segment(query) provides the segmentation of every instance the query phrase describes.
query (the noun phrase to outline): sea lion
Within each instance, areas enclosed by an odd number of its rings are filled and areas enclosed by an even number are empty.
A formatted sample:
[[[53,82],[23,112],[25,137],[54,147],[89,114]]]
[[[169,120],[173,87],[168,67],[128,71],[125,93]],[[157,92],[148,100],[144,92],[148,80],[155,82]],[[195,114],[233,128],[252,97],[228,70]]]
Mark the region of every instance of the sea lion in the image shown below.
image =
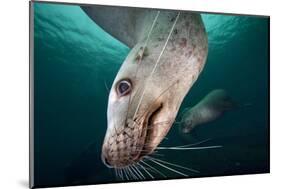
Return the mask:
[[[107,129],[102,148],[102,159],[105,165],[111,168],[124,168],[139,162],[143,159],[143,157],[152,153],[168,132],[174,121],[180,106],[184,98],[198,77],[204,66],[207,57],[208,47],[207,35],[200,14],[182,11],[159,10],[98,6],[83,6],[82,8],[98,25],[132,49],[129,53],[116,76],[111,88],[108,101],[107,118]]]
[[[205,124],[216,120],[220,117],[227,111],[231,110],[238,106],[236,102],[229,96],[225,90],[221,89],[216,89],[207,94],[200,102],[193,107],[191,108],[186,108],[182,116],[182,120],[180,121],[179,132],[184,134],[189,133],[196,127],[199,125]]]

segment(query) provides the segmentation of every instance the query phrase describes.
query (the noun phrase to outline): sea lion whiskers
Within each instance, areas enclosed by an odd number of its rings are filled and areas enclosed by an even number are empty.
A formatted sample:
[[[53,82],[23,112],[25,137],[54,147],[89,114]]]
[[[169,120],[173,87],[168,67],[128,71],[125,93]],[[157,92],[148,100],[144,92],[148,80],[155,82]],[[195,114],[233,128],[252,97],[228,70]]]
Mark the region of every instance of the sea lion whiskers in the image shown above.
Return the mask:
[[[137,179],[133,173],[132,175],[132,172],[129,166],[127,167],[126,167],[131,178],[133,179]]]
[[[212,139],[205,139],[207,140],[203,140],[195,143],[185,145],[177,146],[173,146],[176,147],[188,147],[195,146],[200,144],[205,143],[211,140]]]
[[[134,174],[137,180],[140,180],[141,178],[141,176],[134,170],[132,165],[127,166],[129,167]]]
[[[203,143],[205,143],[211,140],[212,139],[207,139],[205,140],[204,140],[194,143],[186,145],[176,146],[165,147],[161,146],[160,146],[155,149],[162,150],[169,150],[167,149],[174,150],[196,150],[207,149],[220,148],[224,146],[218,145],[209,146],[197,147],[192,147]]]
[[[139,165],[151,178],[154,179],[153,175],[142,165],[138,162],[137,161],[137,165]]]
[[[128,179],[129,181],[131,177],[132,178],[134,179],[133,173],[132,175],[130,168],[129,170],[129,166],[125,167],[124,166],[124,170],[125,170],[127,174]]]
[[[115,170],[115,176],[122,179],[123,181],[122,173],[121,172],[121,168],[116,168],[118,167],[114,168]]]
[[[121,178],[119,179],[124,180],[124,176],[125,176],[124,172],[125,172],[123,168],[117,168],[116,166],[115,171],[115,177],[117,178]]]
[[[123,173],[124,169],[122,168],[120,168],[121,176],[122,176],[122,180],[124,180],[124,171]]]
[[[133,179],[139,180],[139,178],[135,175],[131,169],[130,165],[126,167],[128,168],[128,171],[132,174],[130,175],[134,178]]]
[[[151,165],[147,162],[144,161],[147,160],[157,165],[170,171],[186,177],[188,177],[190,176],[180,171],[173,168],[171,167],[174,167],[182,169],[195,173],[200,173],[200,171],[187,167],[173,163],[167,161],[161,160],[161,159],[149,156],[145,156],[143,160],[140,160],[140,162],[136,163],[141,165],[141,163],[142,163],[149,167],[153,170],[160,174],[166,178],[166,175],[165,175],[157,169]]]
[[[220,148],[224,146],[218,145],[214,146],[210,146],[198,147],[157,147],[157,149],[162,150],[198,150],[207,149]]]
[[[128,174],[128,168],[129,170],[129,176],[130,174],[133,178],[134,179],[140,180],[142,179],[146,179],[145,175],[144,174],[140,169],[143,169],[146,174],[153,179],[154,179],[153,175],[147,170],[145,166],[141,165],[140,162],[136,162],[130,159],[127,161],[130,161],[132,164],[125,167],[120,168],[116,168],[117,175],[116,176],[121,178],[123,181],[125,176],[127,180],[130,180],[127,174]],[[157,154],[157,151],[155,151],[150,155],[159,155],[163,156],[163,154]],[[163,177],[163,175],[159,170],[158,173],[160,173]],[[164,176],[166,177],[165,174]],[[156,169],[155,167],[154,169]],[[123,172],[124,170],[124,174]]]
[[[146,156],[145,159],[154,163],[161,167],[162,167],[170,171],[174,172],[183,176],[189,177],[187,176],[190,176],[171,167],[174,167],[182,169],[195,173],[200,173],[200,171],[187,167],[173,163],[159,159],[160,158],[155,158],[150,156]],[[141,162],[146,164],[148,166],[149,166],[154,169],[157,169],[152,166],[153,165],[148,164],[148,162],[145,163],[144,159],[143,161],[142,159]],[[160,172],[157,173],[162,173],[159,170],[156,170]]]
[[[141,172],[138,172],[140,171],[136,168],[135,164],[134,164],[130,165],[130,166],[135,174],[138,176],[139,180],[145,179],[145,178]]]
[[[132,168],[135,169],[136,173],[142,178],[140,179],[146,179],[146,178],[141,171],[137,168],[136,164],[132,164]]]
[[[125,176],[127,180],[130,180],[128,174],[126,167],[124,168],[123,168]]]
[[[165,175],[161,173],[161,172],[154,168],[154,171],[152,168],[154,167],[149,168],[151,167],[145,167],[147,166],[140,164],[143,163],[145,164],[145,162],[141,161],[136,163],[133,165],[137,168],[138,166],[139,168],[144,170],[144,171],[150,178],[154,179],[154,175],[153,177],[152,173],[149,172],[150,169],[152,172],[156,172],[157,174],[157,172],[162,175],[165,176]]]
[[[117,169],[119,173],[119,177],[123,180],[124,180],[123,173],[122,169],[123,170],[122,168],[119,168]]]
[[[130,174],[128,171],[127,167],[123,167],[124,173],[125,176],[127,180],[130,180],[131,175]]]
[[[184,166],[173,163],[170,163],[170,162],[159,159],[152,157],[148,157],[150,158],[163,163],[166,164],[180,168],[190,171],[196,173],[200,173],[200,171],[196,170],[191,168],[185,167]]]
[[[132,168],[133,169],[134,167],[139,174],[139,177],[140,175],[143,179],[147,179],[146,178],[142,172],[140,172],[142,171],[138,169],[138,165],[139,167],[139,168],[143,169],[145,173],[153,179],[154,179],[154,176],[149,172],[149,168],[145,167],[145,165],[142,165],[141,162],[145,163],[141,160],[142,161],[138,162],[131,161],[132,163],[132,165],[127,166]],[[158,173],[162,174],[161,172]]]
[[[158,165],[171,171],[179,174],[186,177],[188,177],[190,176],[186,174],[172,168],[168,166],[163,164],[163,163],[158,162],[160,161],[155,161],[157,160],[150,158],[152,157],[147,156],[145,157],[144,158]]]
[[[147,155],[147,156],[144,157],[144,159],[147,159],[160,166],[169,170],[173,172],[175,172],[179,174],[184,176],[184,173],[180,172],[179,171],[167,166],[168,165],[173,166],[175,167],[184,169],[195,173],[200,173],[199,171],[188,167],[185,167],[181,165],[176,164],[152,157]],[[187,145],[178,146],[169,148],[170,149],[179,149],[179,148],[184,150],[189,149],[187,150],[200,149],[204,149],[219,148],[223,146],[216,146],[198,147],[190,147],[193,146],[198,145],[206,142],[211,140],[212,139],[207,139],[196,143],[195,143]],[[159,147],[155,149],[161,149],[164,147]],[[187,174],[186,176],[188,176]],[[188,147],[190,148],[187,148]]]
[[[159,174],[165,178],[167,178],[167,176],[157,169],[151,165],[147,162],[143,161],[145,160],[140,160],[140,163],[142,163],[150,168],[154,171]]]

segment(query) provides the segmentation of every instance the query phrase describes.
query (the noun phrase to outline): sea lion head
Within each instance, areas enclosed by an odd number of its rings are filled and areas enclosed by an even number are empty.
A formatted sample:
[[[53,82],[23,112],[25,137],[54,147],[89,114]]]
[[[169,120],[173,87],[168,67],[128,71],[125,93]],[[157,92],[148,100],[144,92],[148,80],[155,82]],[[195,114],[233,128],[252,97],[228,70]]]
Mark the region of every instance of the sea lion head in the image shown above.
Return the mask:
[[[153,152],[166,135],[171,127],[174,121],[181,103],[190,88],[197,78],[203,67],[206,59],[207,51],[207,40],[204,28],[199,15],[192,15],[187,18],[183,16],[179,20],[176,26],[170,36],[168,38],[169,31],[176,19],[172,20],[177,14],[169,12],[166,16],[162,16],[157,26],[152,34],[148,43],[144,38],[133,47],[121,67],[112,85],[109,96],[107,114],[107,119],[108,125],[102,149],[102,157],[103,161],[108,167],[121,168],[138,162]],[[191,19],[195,19],[194,24],[195,30],[190,32],[190,37],[194,36],[194,38],[187,38],[185,24]],[[167,44],[166,38],[169,40]]]
[[[182,117],[183,117],[180,123],[179,128],[179,133],[186,134],[190,133],[191,131],[195,126],[194,116],[193,115],[190,109],[186,111]]]

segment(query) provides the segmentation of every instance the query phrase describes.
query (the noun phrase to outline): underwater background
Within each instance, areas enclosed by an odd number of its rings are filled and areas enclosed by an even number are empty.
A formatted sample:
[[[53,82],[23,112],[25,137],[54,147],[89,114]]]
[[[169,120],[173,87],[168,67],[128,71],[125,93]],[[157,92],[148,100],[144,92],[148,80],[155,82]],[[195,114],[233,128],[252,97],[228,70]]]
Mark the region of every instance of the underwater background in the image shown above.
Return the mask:
[[[34,176],[35,186],[54,186],[116,182],[120,181],[114,174],[113,170],[109,169],[102,164],[100,157],[101,146],[107,125],[106,120],[108,93],[105,83],[110,87],[119,69],[130,49],[109,35],[98,26],[76,5],[68,5],[34,2],[34,9],[34,166]],[[177,121],[185,108],[195,105],[206,95],[214,89],[225,89],[231,97],[241,104],[240,108],[226,113],[223,117],[206,125],[194,129],[191,134],[181,134],[178,129],[178,125],[174,125],[167,136],[168,140],[163,141],[159,146],[172,146],[183,145],[208,139],[212,139],[202,146],[220,145],[224,147],[215,149],[181,151],[169,150],[163,150],[159,158],[177,164],[199,170],[200,173],[187,172],[191,177],[212,176],[269,172],[269,17],[244,16],[217,14],[201,14],[208,34],[209,48],[207,63],[201,75],[186,97],[178,114]],[[184,178],[178,174],[160,169],[170,178]],[[164,179],[159,174],[156,179]],[[242,106],[249,103],[251,106]]]

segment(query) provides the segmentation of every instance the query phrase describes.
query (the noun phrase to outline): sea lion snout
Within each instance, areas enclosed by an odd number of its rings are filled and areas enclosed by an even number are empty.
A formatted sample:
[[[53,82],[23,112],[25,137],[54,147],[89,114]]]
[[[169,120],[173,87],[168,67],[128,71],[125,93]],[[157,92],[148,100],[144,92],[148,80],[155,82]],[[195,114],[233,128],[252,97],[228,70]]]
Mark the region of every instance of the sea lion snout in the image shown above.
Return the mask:
[[[185,120],[185,121],[181,123],[179,129],[181,130],[179,131],[185,134],[192,132],[191,131],[194,127],[193,123],[192,125],[192,120]]]
[[[153,151],[156,146],[154,145],[153,136],[156,134],[153,128],[154,122],[158,115],[161,115],[162,103],[156,103],[150,110],[144,113],[141,110],[134,120],[129,117],[123,126],[122,124],[110,126],[106,133],[102,149],[102,160],[105,165],[110,168],[116,168],[125,167],[141,160],[145,156]],[[160,139],[160,136],[156,138]]]
[[[138,154],[137,145],[138,147],[137,140],[138,134],[137,127],[133,128],[131,124],[126,124],[124,127],[120,128],[121,127],[112,129],[114,130],[109,131],[110,134],[109,134],[105,137],[104,142],[102,149],[102,159],[105,165],[109,167],[124,167],[129,164],[134,160]]]

